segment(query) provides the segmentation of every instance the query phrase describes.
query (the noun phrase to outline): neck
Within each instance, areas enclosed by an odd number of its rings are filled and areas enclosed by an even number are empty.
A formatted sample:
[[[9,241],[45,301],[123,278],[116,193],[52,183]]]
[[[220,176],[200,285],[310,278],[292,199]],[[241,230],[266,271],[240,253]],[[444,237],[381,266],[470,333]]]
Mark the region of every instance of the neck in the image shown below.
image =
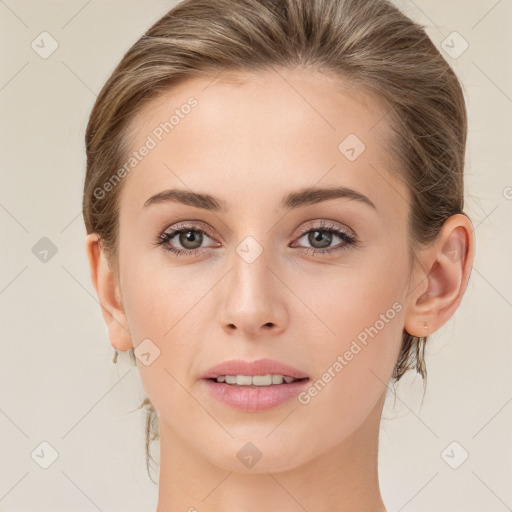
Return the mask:
[[[319,512],[323,511],[346,512],[387,512],[381,497],[378,480],[378,445],[379,427],[384,399],[384,395],[361,426],[342,442],[300,466],[289,470],[274,473],[263,470],[258,473],[239,473],[220,468],[189,446],[163,421],[160,425],[160,470],[158,512],[228,512],[272,510],[283,512]]]

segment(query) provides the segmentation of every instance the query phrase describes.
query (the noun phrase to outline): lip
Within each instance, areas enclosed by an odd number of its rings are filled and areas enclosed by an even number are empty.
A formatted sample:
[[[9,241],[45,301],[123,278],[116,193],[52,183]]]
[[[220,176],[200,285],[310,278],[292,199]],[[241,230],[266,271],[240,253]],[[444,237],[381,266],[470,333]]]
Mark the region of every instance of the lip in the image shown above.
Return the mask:
[[[307,374],[291,366],[272,359],[265,358],[253,361],[237,360],[231,360],[223,362],[211,368],[200,377],[204,379],[210,379],[225,375],[245,375],[249,376],[273,374],[279,374],[285,376],[289,376],[298,379],[310,377]]]
[[[261,412],[278,406],[294,398],[311,381],[307,374],[291,366],[272,359],[260,359],[255,361],[234,360],[226,361],[211,368],[202,375],[202,379],[212,396],[225,405],[247,412]],[[278,374],[302,380],[277,385],[263,386],[239,386],[216,382],[216,377],[226,375],[266,375],[268,374]]]
[[[223,404],[245,412],[261,412],[278,406],[296,397],[309,383],[311,379],[307,379],[265,387],[263,386],[240,386],[223,383],[218,383],[214,380],[204,379],[203,381],[206,387],[213,397]]]

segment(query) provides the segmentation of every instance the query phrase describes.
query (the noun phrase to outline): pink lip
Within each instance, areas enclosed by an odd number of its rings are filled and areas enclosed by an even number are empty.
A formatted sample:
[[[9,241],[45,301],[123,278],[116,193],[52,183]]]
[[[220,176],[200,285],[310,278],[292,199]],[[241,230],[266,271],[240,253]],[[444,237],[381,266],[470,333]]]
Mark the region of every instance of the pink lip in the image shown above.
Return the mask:
[[[260,359],[252,362],[241,360],[234,360],[226,361],[211,368],[200,377],[204,379],[210,379],[225,375],[249,375],[253,376],[257,375],[278,374],[293,377],[298,379],[310,377],[307,374],[293,367],[272,359]]]
[[[260,412],[275,407],[284,403],[298,395],[309,383],[309,379],[265,387],[261,386],[240,386],[223,383],[219,383],[205,378],[204,382],[208,389],[216,399],[225,404],[246,412]]]
[[[310,380],[308,375],[295,368],[272,359],[261,359],[253,362],[238,360],[227,361],[209,369],[202,377],[208,389],[217,400],[232,407],[248,412],[260,412],[277,406],[286,402],[296,396]],[[278,374],[304,380],[268,386],[240,386],[216,382],[215,377],[226,375],[266,375],[269,374]]]

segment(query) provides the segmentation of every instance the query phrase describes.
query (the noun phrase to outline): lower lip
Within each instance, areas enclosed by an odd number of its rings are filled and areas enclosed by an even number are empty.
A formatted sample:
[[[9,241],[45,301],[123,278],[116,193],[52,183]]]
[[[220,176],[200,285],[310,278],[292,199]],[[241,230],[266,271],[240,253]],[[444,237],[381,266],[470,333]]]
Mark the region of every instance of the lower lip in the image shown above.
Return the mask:
[[[270,409],[278,406],[290,400],[299,394],[302,389],[307,385],[310,379],[305,379],[285,384],[266,386],[240,386],[221,383],[207,379],[204,380],[208,388],[215,398],[223,403],[246,412],[258,412]]]

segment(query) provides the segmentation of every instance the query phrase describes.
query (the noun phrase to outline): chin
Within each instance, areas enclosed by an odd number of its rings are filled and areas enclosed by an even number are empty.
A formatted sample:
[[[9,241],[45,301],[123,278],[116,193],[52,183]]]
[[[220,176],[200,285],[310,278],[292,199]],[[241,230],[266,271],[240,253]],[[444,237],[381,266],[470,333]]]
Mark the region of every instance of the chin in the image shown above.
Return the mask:
[[[207,456],[210,462],[216,466],[228,471],[246,474],[261,474],[283,472],[295,469],[308,461],[310,457],[315,457],[314,453],[310,452],[314,447],[310,444],[304,449],[304,441],[305,435],[290,438],[289,429],[283,429],[280,436],[277,432],[269,434],[273,429],[263,428],[259,432],[250,436],[245,428],[245,435],[237,436],[222,443],[217,442],[217,447],[214,451],[199,447],[199,451]]]

